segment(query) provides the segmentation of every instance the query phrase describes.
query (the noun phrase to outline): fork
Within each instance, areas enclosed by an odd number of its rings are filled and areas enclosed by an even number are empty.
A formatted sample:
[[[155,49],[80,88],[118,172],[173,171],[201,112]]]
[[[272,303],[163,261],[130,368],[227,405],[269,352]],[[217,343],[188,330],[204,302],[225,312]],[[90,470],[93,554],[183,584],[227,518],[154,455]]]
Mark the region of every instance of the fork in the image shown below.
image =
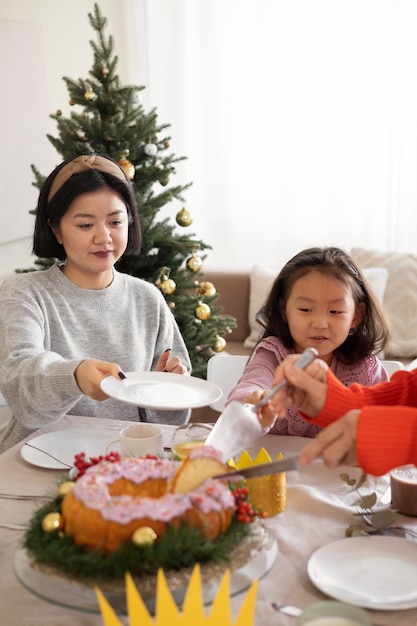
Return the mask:
[[[47,494],[41,495],[18,494],[2,493],[1,493],[0,491],[0,499],[5,499],[26,500],[39,500],[48,499],[49,497]]]

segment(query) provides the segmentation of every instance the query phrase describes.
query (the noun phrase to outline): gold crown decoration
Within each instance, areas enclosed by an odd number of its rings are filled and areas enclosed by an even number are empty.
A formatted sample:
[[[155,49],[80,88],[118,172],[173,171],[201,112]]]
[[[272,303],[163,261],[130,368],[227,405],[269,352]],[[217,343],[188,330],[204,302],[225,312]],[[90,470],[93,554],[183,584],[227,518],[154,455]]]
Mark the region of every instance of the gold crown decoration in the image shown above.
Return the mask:
[[[138,591],[130,574],[126,573],[126,587],[127,609],[130,626],[194,626],[198,624],[202,626],[253,626],[258,580],[254,580],[245,596],[235,621],[232,622],[230,603],[230,570],[226,570],[222,578],[208,615],[205,613],[201,581],[200,565],[197,563],[193,568],[188,586],[185,595],[182,611],[180,611],[170,592],[163,570],[159,569],[157,574],[156,593],[155,618],[152,617]],[[96,593],[101,613],[105,626],[123,626],[101,591],[96,587]]]
[[[259,477],[246,479],[246,485],[249,490],[248,498],[252,505],[268,516],[273,516],[285,510],[286,506],[286,475],[284,471],[280,473]],[[246,450],[243,451],[236,464],[238,469],[243,469],[250,466],[268,462],[271,462],[271,457],[265,449],[261,448],[254,460]],[[280,459],[284,456],[280,452],[276,458]]]

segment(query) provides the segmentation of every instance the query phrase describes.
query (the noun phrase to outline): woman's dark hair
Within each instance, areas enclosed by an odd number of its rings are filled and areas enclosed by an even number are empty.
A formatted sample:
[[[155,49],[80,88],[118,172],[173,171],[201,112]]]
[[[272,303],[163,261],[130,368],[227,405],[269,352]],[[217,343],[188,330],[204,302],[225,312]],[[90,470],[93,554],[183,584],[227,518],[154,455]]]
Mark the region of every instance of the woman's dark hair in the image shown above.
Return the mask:
[[[125,183],[122,178],[93,168],[71,175],[56,192],[48,202],[48,198],[52,184],[60,170],[74,159],[68,159],[57,167],[47,178],[41,188],[36,211],[36,216],[33,239],[33,253],[41,258],[53,258],[63,261],[67,258],[64,248],[57,240],[52,229],[59,227],[60,221],[73,201],[79,196],[83,194],[97,191],[106,187],[116,192],[121,198],[126,206],[128,217],[128,240],[125,254],[136,254],[140,252],[142,237],[136,202],[132,186],[126,177]],[[114,160],[102,155],[105,158],[119,166]]]
[[[378,353],[386,344],[389,338],[389,328],[386,316],[377,298],[350,256],[340,248],[334,247],[314,247],[302,251],[293,257],[282,269],[275,280],[266,302],[258,314],[257,319],[264,328],[263,338],[274,336],[281,340],[285,347],[290,350],[295,349],[294,342],[285,319],[285,309],[288,298],[296,281],[313,270],[323,273],[351,287],[356,309],[359,312],[361,303],[366,305],[361,313],[361,320],[354,330],[335,351],[337,358],[348,364],[352,364],[361,360],[374,352]]]

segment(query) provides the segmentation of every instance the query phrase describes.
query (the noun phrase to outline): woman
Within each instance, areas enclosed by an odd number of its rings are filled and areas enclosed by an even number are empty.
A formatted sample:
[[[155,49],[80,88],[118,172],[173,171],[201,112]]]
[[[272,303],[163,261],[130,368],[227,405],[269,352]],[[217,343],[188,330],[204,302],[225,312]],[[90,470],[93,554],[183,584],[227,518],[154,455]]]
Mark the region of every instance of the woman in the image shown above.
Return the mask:
[[[0,450],[5,450],[38,428],[58,420],[68,414],[159,422],[182,423],[188,419],[188,411],[166,412],[139,409],[135,406],[107,398],[99,385],[106,375],[124,378],[123,371],[164,371],[185,374],[191,370],[189,357],[175,320],[162,295],[155,286],[145,281],[116,271],[114,266],[124,253],[139,254],[141,233],[132,186],[117,163],[106,156],[88,155],[65,161],[50,174],[40,190],[33,240],[33,253],[42,258],[56,258],[56,262],[47,270],[16,275],[4,281],[0,288],[0,384],[2,392],[13,412],[13,418],[4,435]]]
[[[305,466],[320,454],[328,466],[333,467],[345,463],[358,463],[366,473],[381,475],[398,466],[408,464],[417,464],[417,369],[410,372],[402,370],[394,374],[391,380],[371,387],[355,384],[348,388],[341,385],[322,360],[316,360],[303,371],[293,365],[298,355],[290,355],[277,369],[273,384],[285,378],[288,382],[287,386],[270,400],[272,411],[279,415],[285,414],[287,406],[296,405],[305,419],[326,427],[319,435],[304,448],[300,457],[300,463]]]

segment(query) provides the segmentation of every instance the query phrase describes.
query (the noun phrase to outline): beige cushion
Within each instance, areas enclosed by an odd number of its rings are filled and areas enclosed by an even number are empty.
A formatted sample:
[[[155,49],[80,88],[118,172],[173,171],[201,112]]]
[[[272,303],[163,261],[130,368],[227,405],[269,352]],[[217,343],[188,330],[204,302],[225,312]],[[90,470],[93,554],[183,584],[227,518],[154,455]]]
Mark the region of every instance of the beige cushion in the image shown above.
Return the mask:
[[[245,338],[244,345],[245,348],[253,349],[257,342],[262,331],[262,327],[256,321],[256,315],[263,305],[280,270],[259,264],[252,268],[250,275],[249,323],[250,329],[250,334]],[[369,282],[380,301],[383,302],[385,288],[387,283],[388,271],[382,267],[370,267],[363,272],[366,279]]]
[[[359,248],[352,248],[351,255],[361,269],[376,265],[386,268],[388,272],[388,277],[383,304],[390,318],[392,329],[392,338],[385,350],[385,357],[411,358],[417,356],[417,256],[409,253],[396,252],[376,251]]]

